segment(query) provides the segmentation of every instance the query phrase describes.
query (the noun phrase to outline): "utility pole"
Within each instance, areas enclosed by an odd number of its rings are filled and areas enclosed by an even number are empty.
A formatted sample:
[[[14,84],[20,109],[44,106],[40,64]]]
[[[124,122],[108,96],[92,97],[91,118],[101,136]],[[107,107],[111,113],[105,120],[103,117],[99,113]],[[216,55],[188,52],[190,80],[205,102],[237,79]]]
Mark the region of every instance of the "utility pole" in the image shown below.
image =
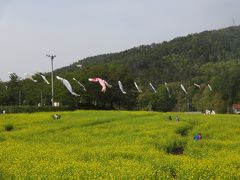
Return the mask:
[[[52,88],[52,97],[51,98],[52,106],[54,106],[54,90],[53,77],[53,61],[56,56],[57,55],[48,55],[48,54],[45,56],[50,57],[51,61],[51,70],[52,70],[51,74]]]

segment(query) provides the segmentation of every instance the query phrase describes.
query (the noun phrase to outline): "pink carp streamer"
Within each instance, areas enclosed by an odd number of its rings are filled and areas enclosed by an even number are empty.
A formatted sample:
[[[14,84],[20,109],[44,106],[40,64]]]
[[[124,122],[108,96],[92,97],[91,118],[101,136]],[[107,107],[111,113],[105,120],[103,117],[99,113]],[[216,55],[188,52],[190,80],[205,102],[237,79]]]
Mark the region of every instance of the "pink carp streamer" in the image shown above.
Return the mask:
[[[89,78],[88,80],[92,82],[98,82],[102,87],[101,92],[104,92],[105,93],[107,88],[106,87],[110,88],[113,87],[104,80],[100,78]]]

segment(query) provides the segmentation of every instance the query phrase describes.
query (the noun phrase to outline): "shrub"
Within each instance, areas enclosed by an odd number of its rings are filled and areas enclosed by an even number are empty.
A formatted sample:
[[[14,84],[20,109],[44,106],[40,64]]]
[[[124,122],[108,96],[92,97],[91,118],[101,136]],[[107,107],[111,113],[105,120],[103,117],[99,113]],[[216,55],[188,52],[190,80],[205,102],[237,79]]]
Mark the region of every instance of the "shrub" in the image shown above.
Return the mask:
[[[165,151],[170,154],[174,154],[176,155],[183,154],[184,150],[184,145],[185,147],[186,142],[180,139],[175,139],[173,140],[168,142],[168,143],[166,147]]]
[[[5,126],[5,130],[8,131],[12,131],[14,127],[12,124],[6,124]]]
[[[176,130],[176,133],[182,135],[182,136],[186,136],[190,130],[191,130],[193,126],[189,124],[183,126],[179,126]]]

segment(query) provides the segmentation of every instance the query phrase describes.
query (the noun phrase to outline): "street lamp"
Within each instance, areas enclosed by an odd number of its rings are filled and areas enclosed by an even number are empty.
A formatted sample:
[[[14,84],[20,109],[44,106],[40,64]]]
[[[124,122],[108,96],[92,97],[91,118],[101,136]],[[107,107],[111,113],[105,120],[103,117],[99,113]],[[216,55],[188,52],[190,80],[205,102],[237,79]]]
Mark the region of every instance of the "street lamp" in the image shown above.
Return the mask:
[[[52,106],[54,106],[54,90],[53,77],[53,59],[57,56],[55,55],[48,55],[48,54],[45,56],[50,57],[51,61],[51,70],[52,70],[51,74],[52,88],[52,96],[51,100],[52,102]]]

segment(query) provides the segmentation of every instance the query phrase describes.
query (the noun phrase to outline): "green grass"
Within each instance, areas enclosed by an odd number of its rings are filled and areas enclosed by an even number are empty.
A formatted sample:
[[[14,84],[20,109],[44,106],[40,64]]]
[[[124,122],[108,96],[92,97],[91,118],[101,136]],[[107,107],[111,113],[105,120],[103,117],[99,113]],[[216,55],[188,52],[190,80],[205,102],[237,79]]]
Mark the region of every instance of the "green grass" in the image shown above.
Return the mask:
[[[141,112],[113,111],[77,111],[73,112],[60,112],[61,120],[52,120],[53,113],[15,114],[0,115],[0,179],[98,179],[102,178],[107,179],[212,179],[240,179],[240,116],[236,115],[211,115],[207,116],[173,113]],[[202,132],[203,138],[200,142],[192,139],[197,132]],[[11,124],[14,128],[10,131],[5,130],[6,124]],[[180,118],[180,122],[174,121],[177,114]],[[178,152],[179,148],[182,148],[183,152]],[[174,119],[169,121],[169,115]]]

